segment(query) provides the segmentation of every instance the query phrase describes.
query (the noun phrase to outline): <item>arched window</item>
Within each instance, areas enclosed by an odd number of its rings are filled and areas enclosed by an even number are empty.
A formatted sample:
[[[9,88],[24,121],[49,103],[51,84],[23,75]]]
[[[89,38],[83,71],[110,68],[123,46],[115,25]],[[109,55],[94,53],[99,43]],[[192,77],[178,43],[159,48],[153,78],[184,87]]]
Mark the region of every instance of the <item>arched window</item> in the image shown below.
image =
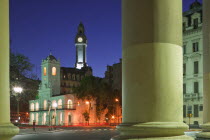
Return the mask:
[[[43,125],[46,125],[46,113],[44,113],[43,116]]]
[[[68,109],[73,108],[73,104],[72,100],[69,99],[67,103],[67,107]]]
[[[43,105],[44,106],[44,110],[48,109],[47,108],[47,101],[45,99]]]
[[[36,106],[36,110],[39,110],[39,103],[37,101]]]
[[[58,101],[58,109],[61,109],[62,107],[62,100],[60,98]]]
[[[39,114],[37,112],[36,114],[36,124],[38,125],[39,118]]]
[[[34,111],[34,103],[31,103],[31,111]]]
[[[55,76],[56,74],[56,67],[52,67],[52,75]]]
[[[47,71],[45,66],[43,72],[44,76],[46,76]]]

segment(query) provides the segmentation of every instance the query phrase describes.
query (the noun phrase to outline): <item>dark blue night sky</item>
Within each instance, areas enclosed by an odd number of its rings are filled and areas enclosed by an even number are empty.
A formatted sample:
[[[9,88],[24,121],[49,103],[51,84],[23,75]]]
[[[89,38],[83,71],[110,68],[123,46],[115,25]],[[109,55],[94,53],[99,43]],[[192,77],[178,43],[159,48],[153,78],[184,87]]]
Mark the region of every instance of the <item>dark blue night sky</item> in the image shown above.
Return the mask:
[[[104,77],[104,73],[106,69],[106,65],[111,65],[114,63],[118,62],[121,57],[121,0],[10,0],[10,21],[11,43],[12,52],[24,54],[30,58],[31,63],[35,64],[34,72],[40,76],[40,70],[41,60],[47,57],[51,51],[53,55],[61,60],[61,66],[68,67],[74,67],[75,59],[75,48],[74,41],[78,24],[82,21],[85,27],[88,40],[87,55],[87,64],[92,67],[94,75],[97,76]],[[183,0],[183,10],[186,11],[191,3],[196,0]]]

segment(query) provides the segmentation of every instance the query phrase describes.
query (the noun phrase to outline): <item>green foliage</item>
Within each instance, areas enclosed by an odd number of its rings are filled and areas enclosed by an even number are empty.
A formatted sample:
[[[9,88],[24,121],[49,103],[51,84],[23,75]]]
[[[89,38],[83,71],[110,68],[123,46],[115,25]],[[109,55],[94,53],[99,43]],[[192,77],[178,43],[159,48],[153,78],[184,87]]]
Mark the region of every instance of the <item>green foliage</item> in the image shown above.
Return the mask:
[[[76,93],[77,98],[84,100],[89,100],[93,99],[97,97],[97,93],[99,92],[100,88],[100,79],[92,76],[86,76],[88,77],[84,77],[80,83],[80,86],[73,88],[74,93]]]
[[[32,70],[33,66],[34,65],[30,63],[29,58],[25,56],[22,54],[18,54],[10,53],[10,72],[11,78],[15,78],[19,75],[24,75],[25,77],[28,73],[29,72]]]
[[[30,62],[28,57],[25,56],[21,54],[18,54],[10,53],[10,94],[11,94],[10,98],[11,106],[10,105],[11,111],[16,112],[17,108],[17,99],[21,100],[20,101],[20,111],[22,111],[27,112],[29,109],[29,100],[33,100],[35,99],[38,92],[38,89],[40,82],[34,74],[30,74],[32,70],[33,66]],[[13,90],[13,89],[15,86],[19,86],[23,88],[23,89],[22,93],[17,95]]]
[[[89,114],[86,110],[83,114],[83,115],[85,119],[85,121],[87,121],[88,122],[90,118]]]
[[[78,99],[87,100],[96,100],[96,115],[99,121],[100,121],[101,114],[103,113],[105,109],[108,109],[108,113],[106,114],[113,114],[113,110],[116,103],[115,100],[115,98],[121,99],[121,92],[117,90],[114,90],[110,84],[106,82],[101,78],[96,77],[92,76],[88,76],[83,78],[80,84],[80,86],[74,88],[73,90],[76,95]],[[108,116],[111,117],[111,116],[112,115]]]

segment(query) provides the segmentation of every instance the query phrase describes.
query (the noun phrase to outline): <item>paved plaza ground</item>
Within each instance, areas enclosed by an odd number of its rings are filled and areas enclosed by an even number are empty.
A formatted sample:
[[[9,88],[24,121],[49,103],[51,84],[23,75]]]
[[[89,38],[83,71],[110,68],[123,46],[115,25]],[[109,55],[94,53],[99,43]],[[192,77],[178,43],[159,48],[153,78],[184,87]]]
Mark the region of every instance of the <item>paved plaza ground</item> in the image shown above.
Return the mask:
[[[93,127],[70,127],[58,128],[55,130],[49,131],[48,128],[37,128],[34,132],[32,128],[26,129],[20,129],[20,133],[14,137],[13,138],[12,140],[55,140],[110,140],[110,138],[114,136],[119,135],[119,133],[116,129],[115,127],[95,127],[91,126]],[[190,136],[195,138],[195,134],[199,132],[199,130],[191,130],[184,133],[189,136]]]
[[[71,127],[67,128],[57,128],[57,129],[52,131],[48,131],[48,128],[37,128],[35,133],[31,128],[29,129],[20,129],[20,131],[19,135],[15,136],[12,140],[44,140],[48,139],[53,140],[108,140],[112,137],[117,135],[120,133],[114,128],[116,127]]]

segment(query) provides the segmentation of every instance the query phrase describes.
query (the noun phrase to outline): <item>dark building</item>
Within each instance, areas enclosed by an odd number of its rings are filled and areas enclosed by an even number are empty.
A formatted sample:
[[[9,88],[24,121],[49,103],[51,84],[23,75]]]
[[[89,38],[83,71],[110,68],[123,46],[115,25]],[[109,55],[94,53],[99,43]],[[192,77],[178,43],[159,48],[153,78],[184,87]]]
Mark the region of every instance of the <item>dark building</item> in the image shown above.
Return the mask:
[[[119,63],[116,63],[111,66],[109,66],[108,64],[107,69],[105,72],[105,77],[104,79],[112,85],[113,89],[118,89],[116,90],[122,91],[122,60],[121,58]]]

